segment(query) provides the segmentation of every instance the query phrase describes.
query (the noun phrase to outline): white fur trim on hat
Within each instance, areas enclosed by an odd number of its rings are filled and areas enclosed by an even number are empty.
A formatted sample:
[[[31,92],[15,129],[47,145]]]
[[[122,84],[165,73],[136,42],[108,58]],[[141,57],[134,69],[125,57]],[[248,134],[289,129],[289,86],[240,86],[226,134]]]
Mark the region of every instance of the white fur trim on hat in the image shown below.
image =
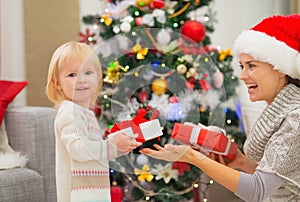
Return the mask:
[[[272,37],[262,32],[257,31],[253,30],[245,30],[238,36],[234,43],[233,48],[232,47],[234,56],[239,57],[239,53],[245,53],[250,55],[259,61],[266,62],[274,66],[274,70],[275,69],[293,78],[300,79],[300,59],[299,52],[289,46],[283,42],[278,40],[274,37]]]

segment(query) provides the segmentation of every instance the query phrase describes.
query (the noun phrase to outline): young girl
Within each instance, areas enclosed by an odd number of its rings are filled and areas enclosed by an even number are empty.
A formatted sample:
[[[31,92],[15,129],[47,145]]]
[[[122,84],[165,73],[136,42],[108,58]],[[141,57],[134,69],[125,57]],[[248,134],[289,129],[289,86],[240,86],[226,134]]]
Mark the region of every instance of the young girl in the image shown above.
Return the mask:
[[[133,142],[130,137],[122,133],[117,134],[114,139],[104,140],[101,135],[98,123],[93,110],[97,95],[102,85],[102,77],[101,66],[98,57],[88,45],[76,42],[69,42],[59,47],[54,53],[50,61],[46,91],[49,100],[53,102],[58,109],[55,121],[56,149],[56,171],[57,201],[61,202],[76,201],[86,202],[91,201],[107,202],[110,201],[109,166],[109,160],[118,156],[117,151],[127,153],[139,146],[142,143]]]

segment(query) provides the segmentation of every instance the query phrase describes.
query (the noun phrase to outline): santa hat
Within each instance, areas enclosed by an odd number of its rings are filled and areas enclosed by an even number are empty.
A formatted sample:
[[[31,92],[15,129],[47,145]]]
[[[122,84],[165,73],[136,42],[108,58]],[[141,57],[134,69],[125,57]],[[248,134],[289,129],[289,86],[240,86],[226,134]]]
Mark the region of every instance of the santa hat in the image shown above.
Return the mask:
[[[292,14],[294,15],[282,16],[275,16],[269,17],[263,20],[252,28],[242,31],[234,43],[233,48],[233,53],[236,57],[241,53],[245,53],[250,55],[256,59],[260,61],[267,62],[272,65],[273,65],[275,69],[293,78],[300,79],[300,14]]]

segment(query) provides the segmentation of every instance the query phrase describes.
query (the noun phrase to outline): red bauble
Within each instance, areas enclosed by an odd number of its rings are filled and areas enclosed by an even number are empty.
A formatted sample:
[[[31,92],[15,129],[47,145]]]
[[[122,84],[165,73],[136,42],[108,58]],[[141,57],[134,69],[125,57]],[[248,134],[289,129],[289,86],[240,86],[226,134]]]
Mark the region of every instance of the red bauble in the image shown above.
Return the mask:
[[[111,186],[111,202],[122,202],[122,201],[124,194],[122,188],[119,186]]]
[[[93,110],[97,118],[98,117],[101,115],[101,108],[99,107],[95,107]]]
[[[153,0],[151,4],[148,6],[152,9],[163,9],[164,7],[164,0]]]
[[[141,103],[142,103],[146,102],[149,97],[149,93],[145,91],[141,91],[138,96],[139,99]]]
[[[206,31],[206,30],[205,26],[201,23],[197,21],[193,20],[188,20],[181,26],[180,33],[185,36],[197,43],[201,42],[205,37]]]

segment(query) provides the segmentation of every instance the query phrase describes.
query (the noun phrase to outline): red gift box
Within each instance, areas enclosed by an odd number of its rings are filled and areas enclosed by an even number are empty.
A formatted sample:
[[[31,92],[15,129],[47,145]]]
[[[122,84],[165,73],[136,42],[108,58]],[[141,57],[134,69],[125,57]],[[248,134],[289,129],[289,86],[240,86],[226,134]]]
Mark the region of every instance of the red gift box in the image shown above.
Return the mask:
[[[162,128],[158,119],[154,119],[159,115],[155,110],[149,120],[145,118],[145,117],[149,111],[150,110],[139,110],[139,111],[136,117],[135,117],[131,120],[127,120],[120,122],[114,124],[110,131],[108,135],[108,139],[112,137],[120,131],[132,137],[135,133],[139,136],[134,139],[138,142],[142,143],[149,140],[153,139],[162,135]]]
[[[175,123],[172,134],[172,138],[183,144],[189,145],[195,148],[205,152],[211,152],[225,156],[226,158],[233,159],[237,150],[237,144],[230,141],[228,137],[224,135],[221,131],[210,130],[209,128],[205,128],[195,125],[190,125]]]
[[[138,142],[142,143],[160,136],[163,134],[162,131],[162,126],[161,128],[158,118],[154,120],[149,121],[139,124],[134,123],[132,120],[128,120],[114,124],[111,130],[112,134],[107,135],[109,138],[113,136],[113,134],[118,134],[116,133],[120,131],[132,137],[135,133],[139,136],[134,139]]]

